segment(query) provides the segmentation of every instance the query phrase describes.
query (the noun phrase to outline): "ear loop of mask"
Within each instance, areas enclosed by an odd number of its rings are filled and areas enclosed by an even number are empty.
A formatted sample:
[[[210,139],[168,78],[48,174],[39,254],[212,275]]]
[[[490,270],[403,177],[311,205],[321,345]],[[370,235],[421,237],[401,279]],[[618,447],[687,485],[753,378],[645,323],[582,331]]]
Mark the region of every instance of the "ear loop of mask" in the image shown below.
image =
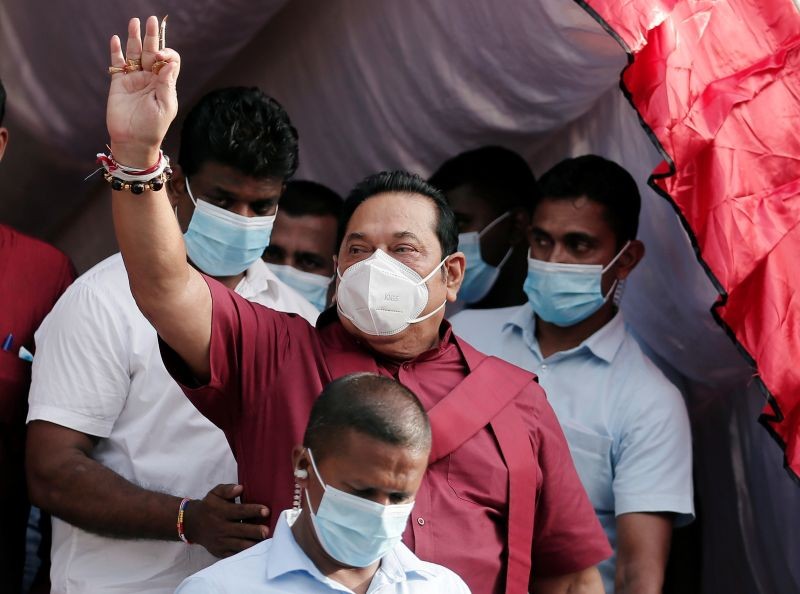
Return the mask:
[[[613,259],[601,270],[601,278],[616,262],[626,250],[631,243],[629,239]],[[615,295],[616,290],[620,285],[619,279],[615,279],[613,284],[606,296],[604,296],[604,302],[606,302],[613,297],[616,306],[618,302]]]
[[[191,190],[188,176],[183,177],[185,181],[185,185],[189,197],[195,207],[197,206],[197,202],[193,195],[193,194]]]
[[[486,233],[496,226],[499,223],[507,218],[512,214],[511,211],[507,211],[501,215],[484,227],[478,234],[479,240]],[[513,251],[513,246],[510,246],[508,250],[504,256],[498,264],[494,268],[499,270],[503,267],[510,257]]]
[[[446,306],[447,300],[446,297],[441,305],[427,314],[413,319],[407,320],[409,324],[421,322],[431,317],[443,309]],[[424,284],[433,277],[435,273],[439,271],[444,263],[448,260],[449,256],[446,256],[436,268],[432,270],[430,274],[423,278],[417,286]]]

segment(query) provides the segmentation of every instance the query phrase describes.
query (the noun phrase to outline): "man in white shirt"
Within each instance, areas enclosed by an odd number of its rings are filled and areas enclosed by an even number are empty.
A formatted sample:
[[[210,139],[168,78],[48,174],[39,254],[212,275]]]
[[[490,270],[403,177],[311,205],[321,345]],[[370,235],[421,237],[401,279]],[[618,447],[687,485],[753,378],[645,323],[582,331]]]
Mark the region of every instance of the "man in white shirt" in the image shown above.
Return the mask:
[[[691,436],[686,409],[680,393],[644,354],[628,330],[616,306],[615,293],[644,255],[644,246],[636,237],[641,200],[634,180],[622,167],[601,157],[590,155],[562,161],[540,179],[541,198],[533,207],[529,239],[528,273],[523,287],[529,303],[504,309],[463,311],[451,320],[455,331],[478,348],[536,373],[564,430],[577,471],[616,554],[599,566],[607,593],[661,593],[673,526],[688,523],[693,517]]]
[[[401,541],[430,456],[431,430],[427,415],[414,394],[392,379],[368,373],[353,373],[329,383],[313,405],[302,445],[294,447],[295,507],[282,513],[273,538],[206,569],[182,583],[176,594],[265,594],[276,593],[319,594],[335,592],[362,594],[369,592],[416,594],[469,594],[468,587],[456,574],[441,566],[419,560]]]
[[[121,256],[117,253],[83,275],[59,301],[36,334],[36,353],[29,399],[27,461],[32,501],[53,515],[52,592],[69,594],[111,592],[167,594],[191,573],[267,538],[265,506],[235,503],[243,488],[237,484],[236,463],[223,433],[195,409],[168,374],[161,360],[156,332],[140,312],[132,296]],[[284,183],[297,167],[297,135],[282,107],[258,89],[230,88],[208,93],[189,113],[182,129],[180,157],[168,190],[193,265],[250,300],[288,312],[298,313],[313,323],[318,313],[304,298],[275,278],[260,258],[268,241]],[[184,510],[181,534],[176,526],[180,508]]]

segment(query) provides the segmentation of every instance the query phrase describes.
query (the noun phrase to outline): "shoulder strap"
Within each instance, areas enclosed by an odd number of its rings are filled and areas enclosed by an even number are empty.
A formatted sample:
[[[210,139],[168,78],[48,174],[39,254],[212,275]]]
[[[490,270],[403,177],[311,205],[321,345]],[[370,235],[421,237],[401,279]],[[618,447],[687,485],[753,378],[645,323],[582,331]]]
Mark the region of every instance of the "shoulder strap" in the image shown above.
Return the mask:
[[[528,430],[518,414],[516,407],[508,406],[492,420],[491,425],[498,442],[508,469],[509,481],[509,506],[507,532],[508,559],[505,594],[517,594],[529,591],[532,557],[538,469],[534,450]]]
[[[433,442],[429,462],[433,463],[450,454],[491,422],[494,417],[535,377],[529,373],[495,357],[488,357],[459,340],[459,345],[470,369],[470,373],[446,396],[428,411],[433,437]]]
[[[491,426],[508,469],[509,483],[509,500],[507,549],[508,553],[505,594],[517,594],[528,591],[531,571],[537,476],[536,457],[528,430],[514,407],[507,405],[535,379],[533,375],[503,360],[484,355],[459,339],[458,344],[471,371],[456,388],[428,412],[434,437],[430,463],[434,462],[448,455],[487,425]]]

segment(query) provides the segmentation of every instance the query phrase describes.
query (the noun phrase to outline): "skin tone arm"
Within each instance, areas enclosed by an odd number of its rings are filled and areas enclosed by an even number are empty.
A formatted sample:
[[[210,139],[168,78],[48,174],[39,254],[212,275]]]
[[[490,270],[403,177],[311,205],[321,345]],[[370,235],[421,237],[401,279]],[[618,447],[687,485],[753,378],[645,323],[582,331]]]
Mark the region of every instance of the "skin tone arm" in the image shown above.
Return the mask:
[[[605,594],[605,592],[600,574],[596,567],[592,567],[581,571],[561,576],[544,578],[535,578],[533,588],[532,594]]]
[[[144,489],[133,484],[90,457],[97,438],[49,422],[35,421],[28,426],[26,458],[30,496],[34,504],[64,520],[85,530],[113,538],[178,540],[176,521],[181,498]],[[233,501],[242,491],[241,485],[217,485],[201,500],[192,500],[186,508],[184,517],[185,533],[190,542],[200,544],[216,556],[225,557],[245,549],[268,537],[268,530],[266,526],[241,521],[265,520],[268,512],[265,506],[254,504],[237,504]]]
[[[116,235],[128,274],[132,292],[139,307],[156,329],[163,340],[179,354],[199,381],[207,381],[209,374],[209,350],[211,331],[211,297],[205,281],[187,262],[184,242],[165,189],[155,192],[148,189],[138,196],[126,191],[112,191],[112,207]],[[116,35],[110,41],[111,62],[112,66],[123,66],[126,58],[141,58],[143,70],[126,74],[119,73],[112,75],[107,108],[107,124],[112,152],[117,161],[127,166],[145,169],[156,163],[163,138],[177,111],[176,83],[180,65],[179,55],[171,49],[158,50],[158,19],[151,17],[147,20],[144,41],[140,37],[139,19],[132,19],[129,24],[125,57],[119,39]],[[157,75],[150,70],[156,60],[167,61]]]
[[[642,513],[630,513],[621,515],[617,519],[618,545],[618,554],[615,581],[615,589],[618,594],[660,594],[663,588],[664,574],[670,547],[673,523],[672,514]]]

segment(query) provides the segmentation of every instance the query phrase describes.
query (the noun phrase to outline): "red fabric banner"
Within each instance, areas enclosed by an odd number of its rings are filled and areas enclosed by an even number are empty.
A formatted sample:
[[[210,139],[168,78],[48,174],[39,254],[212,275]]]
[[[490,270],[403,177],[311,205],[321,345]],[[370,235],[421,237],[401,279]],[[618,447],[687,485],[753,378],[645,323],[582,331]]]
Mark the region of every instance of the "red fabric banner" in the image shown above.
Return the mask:
[[[662,150],[666,160],[653,174],[650,184],[673,202],[692,238],[699,257],[721,294],[712,312],[752,360],[769,399],[760,419],[785,449],[787,468],[796,479],[800,474],[800,368],[794,365],[800,358],[800,136],[800,14],[791,0],[591,0],[583,3],[629,51],[631,62],[622,75],[623,88]]]

